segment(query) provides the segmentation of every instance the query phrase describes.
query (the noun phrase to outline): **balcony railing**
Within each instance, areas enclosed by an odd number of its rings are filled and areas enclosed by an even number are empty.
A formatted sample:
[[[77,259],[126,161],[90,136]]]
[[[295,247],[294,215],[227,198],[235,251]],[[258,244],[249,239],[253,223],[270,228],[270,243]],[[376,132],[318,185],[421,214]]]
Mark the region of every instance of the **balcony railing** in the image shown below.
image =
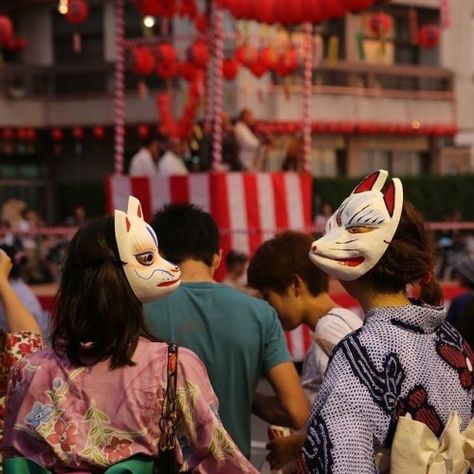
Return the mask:
[[[335,64],[325,63],[314,69],[314,90],[319,93],[392,97],[412,99],[416,98],[452,100],[454,95],[454,80],[453,73],[447,69],[418,66],[397,65],[389,66],[355,63],[340,62]],[[13,98],[34,97],[59,98],[101,95],[111,95],[113,91],[114,68],[113,64],[100,63],[96,64],[43,67],[37,66],[6,64],[0,67],[0,94]],[[296,74],[285,80],[286,87],[297,89],[302,88],[302,74]],[[126,90],[137,90],[139,80],[130,70],[126,76]],[[146,79],[149,89],[163,88],[164,82],[154,76]],[[274,76],[272,91],[280,90],[283,82],[280,77]]]

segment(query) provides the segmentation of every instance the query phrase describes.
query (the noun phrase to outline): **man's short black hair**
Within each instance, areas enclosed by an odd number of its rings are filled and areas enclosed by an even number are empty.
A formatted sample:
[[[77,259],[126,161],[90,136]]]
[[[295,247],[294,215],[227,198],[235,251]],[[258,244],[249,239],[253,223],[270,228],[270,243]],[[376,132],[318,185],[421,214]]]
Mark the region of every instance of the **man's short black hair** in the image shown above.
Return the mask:
[[[216,223],[210,214],[191,204],[168,204],[156,213],[151,224],[157,234],[160,250],[164,257],[174,263],[179,264],[185,260],[192,259],[204,262],[208,266],[212,265],[213,258],[219,251],[219,231]]]

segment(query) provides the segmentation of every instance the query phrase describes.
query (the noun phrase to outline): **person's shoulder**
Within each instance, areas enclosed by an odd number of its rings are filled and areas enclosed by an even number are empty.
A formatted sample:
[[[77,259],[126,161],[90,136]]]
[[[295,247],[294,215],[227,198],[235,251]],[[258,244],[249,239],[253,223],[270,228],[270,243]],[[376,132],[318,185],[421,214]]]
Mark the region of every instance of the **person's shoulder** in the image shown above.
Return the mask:
[[[345,308],[336,307],[332,309],[318,321],[315,330],[315,334],[331,332],[333,330],[337,330],[337,332],[350,333],[360,328],[364,321],[354,312]]]

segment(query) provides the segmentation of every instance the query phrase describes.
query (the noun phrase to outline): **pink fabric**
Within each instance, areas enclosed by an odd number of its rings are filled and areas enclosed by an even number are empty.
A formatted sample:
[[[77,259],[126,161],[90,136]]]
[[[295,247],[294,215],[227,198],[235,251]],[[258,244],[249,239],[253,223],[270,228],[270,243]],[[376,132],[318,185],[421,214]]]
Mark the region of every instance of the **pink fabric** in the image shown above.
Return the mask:
[[[11,380],[5,422],[4,457],[24,456],[50,469],[69,468],[86,471],[99,467],[105,467],[139,453],[156,457],[160,431],[159,424],[166,385],[167,345],[141,339],[133,358],[137,365],[110,371],[106,361],[90,367],[74,367],[66,360],[59,357],[49,348],[26,358],[15,367],[22,374]],[[183,468],[202,473],[218,473],[257,472],[238,450],[217,417],[218,401],[211,387],[205,367],[198,357],[187,349],[179,348],[177,394],[179,417],[177,459],[183,463]]]

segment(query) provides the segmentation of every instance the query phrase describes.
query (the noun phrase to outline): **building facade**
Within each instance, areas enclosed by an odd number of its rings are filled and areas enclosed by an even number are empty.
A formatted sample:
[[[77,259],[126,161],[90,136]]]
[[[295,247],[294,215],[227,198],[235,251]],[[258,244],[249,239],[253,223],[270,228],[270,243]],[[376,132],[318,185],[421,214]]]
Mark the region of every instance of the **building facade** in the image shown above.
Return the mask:
[[[440,45],[424,49],[413,41],[410,19],[416,18],[418,24],[441,24],[440,0],[394,0],[370,11],[326,23],[316,28],[315,37],[321,52],[315,60],[312,111],[314,124],[312,170],[315,176],[358,176],[380,166],[400,175],[441,174],[471,172],[474,164],[474,3],[470,0],[450,0],[449,5],[449,26],[442,30]],[[12,18],[16,32],[27,40],[22,51],[4,52],[4,60],[0,67],[0,176],[2,200],[11,195],[36,202],[49,195],[44,213],[50,216],[55,214],[52,190],[56,182],[85,181],[109,175],[114,171],[113,152],[115,32],[115,8],[113,0],[89,0],[90,12],[87,21],[78,26],[70,25],[57,10],[58,1],[19,0],[2,4],[3,12]],[[225,84],[224,107],[232,116],[247,107],[253,110],[259,121],[269,124],[299,123],[302,113],[302,68],[283,80],[270,73],[258,79],[242,68],[237,80]],[[176,113],[182,108],[187,89],[182,81],[163,82],[156,78],[146,79],[147,91],[140,89],[139,80],[128,67],[126,79],[126,165],[141,143],[136,127],[142,123],[154,128],[159,120],[154,97],[156,90],[171,87]],[[131,2],[127,2],[126,33],[129,38],[144,37],[153,33],[172,32],[178,45],[194,31],[187,21],[178,19],[168,26],[158,22],[151,30],[144,27]],[[229,15],[226,19],[226,50],[231,51],[243,34],[250,42],[270,34],[263,26],[237,23],[238,36],[232,35],[236,27]],[[267,165],[269,170],[279,170],[291,136],[283,126],[276,135]],[[379,10],[386,12],[393,19],[393,26],[383,38],[374,38],[369,29],[370,15]],[[80,33],[81,52],[74,52],[74,43]],[[103,138],[93,133],[96,127],[104,127]],[[34,129],[36,133],[25,136],[25,129]],[[51,132],[55,128],[62,130],[59,135]]]

